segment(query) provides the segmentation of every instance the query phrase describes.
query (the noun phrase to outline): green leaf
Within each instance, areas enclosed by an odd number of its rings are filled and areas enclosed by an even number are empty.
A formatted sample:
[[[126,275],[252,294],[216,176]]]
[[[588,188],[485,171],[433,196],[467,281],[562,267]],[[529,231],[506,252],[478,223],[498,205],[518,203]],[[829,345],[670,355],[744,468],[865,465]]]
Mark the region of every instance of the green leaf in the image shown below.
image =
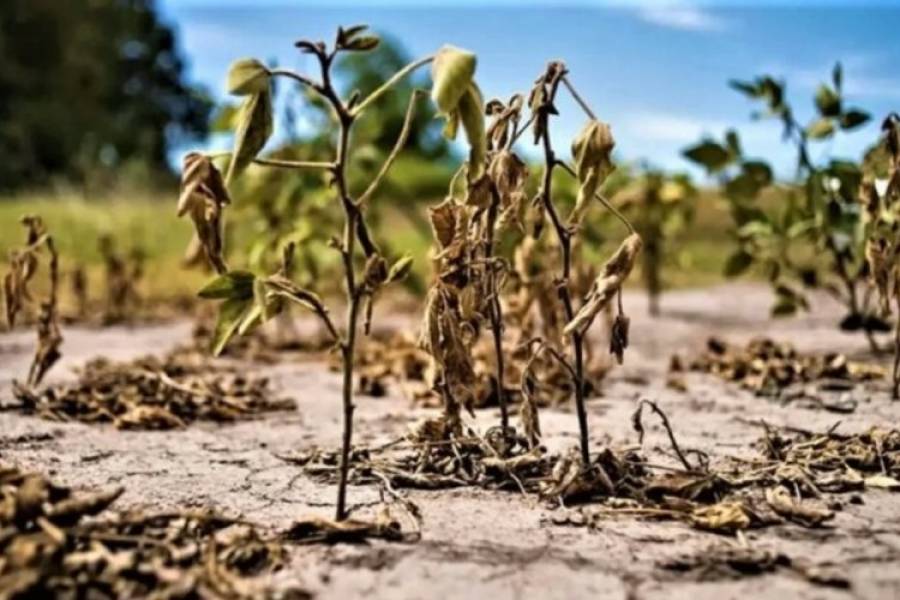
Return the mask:
[[[220,355],[224,348],[237,332],[247,312],[253,307],[252,297],[248,299],[237,298],[225,300],[219,307],[219,312],[213,335],[211,351],[214,356]]]
[[[815,104],[820,114],[824,117],[838,117],[841,113],[841,99],[838,93],[831,88],[823,84],[819,87],[815,97]]]
[[[473,80],[476,68],[477,60],[474,53],[453,46],[445,45],[438,51],[432,63],[432,97],[440,113],[445,116],[454,111],[462,98],[466,95]]]
[[[238,106],[231,104],[228,104],[218,107],[214,114],[210,124],[210,131],[216,133],[229,133],[234,130],[239,110]]]
[[[773,233],[773,228],[770,222],[762,220],[752,220],[746,222],[739,227],[736,232],[741,239],[745,239],[765,237],[771,236]]]
[[[266,91],[250,96],[241,107],[238,127],[235,135],[234,148],[226,181],[230,182],[236,176],[244,171],[262,149],[271,135],[273,130],[272,100],[270,92]]]
[[[753,257],[748,253],[741,249],[739,249],[728,258],[725,264],[724,271],[724,276],[731,278],[736,277],[746,272],[753,262]]]
[[[233,62],[228,72],[227,87],[230,94],[242,96],[253,95],[269,91],[270,73],[267,67],[256,59],[241,59]]]
[[[763,187],[771,184],[773,180],[772,168],[767,163],[760,161],[747,161],[742,164],[742,171],[756,182],[759,186]]]
[[[774,317],[783,317],[790,316],[796,313],[798,309],[797,304],[790,298],[779,297],[779,298],[773,306],[771,310],[771,315]]]
[[[376,48],[380,42],[380,37],[373,35],[369,35],[365,36],[362,36],[355,38],[346,44],[343,48],[344,50],[361,52],[370,51]]]
[[[732,155],[726,148],[712,140],[705,140],[700,143],[683,151],[683,155],[689,160],[705,167],[711,174],[720,171],[730,163],[732,159]]]
[[[868,122],[871,118],[870,114],[858,109],[851,109],[840,116],[840,125],[843,130],[850,130],[856,128]]]
[[[831,118],[823,117],[807,127],[806,132],[807,136],[812,139],[824,139],[829,137],[834,134],[835,129],[833,120]]]
[[[762,91],[756,83],[744,82],[736,80],[729,81],[729,86],[737,91],[746,95],[751,98],[757,98],[761,97]]]
[[[201,289],[198,293],[199,297],[207,299],[249,299],[253,297],[253,289],[255,277],[252,273],[245,271],[231,271],[216,278]]]
[[[840,62],[836,62],[833,68],[832,73],[832,81],[834,86],[838,93],[840,93],[842,88],[843,78],[843,73],[842,66]]]
[[[412,256],[407,255],[397,260],[390,268],[387,279],[387,283],[403,280],[410,271],[414,262]]]
[[[733,157],[739,157],[742,155],[742,151],[740,141],[738,134],[735,130],[731,129],[726,132],[725,138],[728,149]]]

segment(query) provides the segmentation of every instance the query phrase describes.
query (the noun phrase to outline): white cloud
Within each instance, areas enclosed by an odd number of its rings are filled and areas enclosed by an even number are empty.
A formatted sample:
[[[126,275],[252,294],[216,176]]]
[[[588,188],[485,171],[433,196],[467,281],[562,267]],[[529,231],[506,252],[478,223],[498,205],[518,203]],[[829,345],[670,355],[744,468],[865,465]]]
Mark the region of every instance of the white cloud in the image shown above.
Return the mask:
[[[637,10],[637,14],[643,21],[662,27],[687,31],[706,32],[719,32],[728,29],[729,25],[727,20],[700,7],[676,4],[663,6],[651,6]]]
[[[703,120],[693,117],[663,112],[646,111],[626,115],[621,122],[621,126],[636,138],[646,141],[659,142],[673,142],[683,144],[695,142],[704,135],[719,135],[729,126],[726,122],[711,120]]]

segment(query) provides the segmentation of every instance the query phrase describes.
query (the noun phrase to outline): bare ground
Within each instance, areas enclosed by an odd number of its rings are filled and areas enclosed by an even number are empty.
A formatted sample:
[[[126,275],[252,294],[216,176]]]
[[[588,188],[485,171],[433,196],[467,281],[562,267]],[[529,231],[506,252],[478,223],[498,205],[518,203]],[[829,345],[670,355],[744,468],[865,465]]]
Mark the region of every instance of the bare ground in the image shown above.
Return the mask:
[[[698,581],[695,576],[661,569],[660,562],[729,540],[676,523],[616,518],[595,531],[552,524],[551,510],[536,500],[510,493],[462,489],[436,492],[408,492],[424,515],[423,539],[419,543],[293,548],[291,567],[276,575],[276,587],[299,583],[321,598],[576,598],[609,599],[790,597],[795,598],[900,598],[900,500],[889,492],[865,492],[862,505],[847,503],[828,527],[812,530],[789,525],[748,532],[750,544],[838,570],[852,582],[848,590],[814,584],[785,568],[761,575]],[[297,412],[229,426],[199,425],[173,432],[128,432],[100,426],[54,423],[9,412],[0,412],[0,459],[45,472],[71,485],[122,484],[127,490],[116,506],[176,507],[211,506],[279,529],[296,518],[311,513],[331,516],[335,489],[299,476],[299,469],[275,457],[315,445],[337,447],[341,420],[339,376],[312,362],[252,368],[271,377],[276,388],[297,400]],[[746,421],[764,418],[771,424],[824,430],[840,419],[839,432],[853,433],[874,425],[897,426],[900,404],[890,402],[886,385],[856,392],[860,407],[849,416],[771,403],[704,375],[687,375],[687,394],[665,388],[665,374],[671,352],[696,352],[711,333],[739,343],[757,334],[792,342],[801,349],[865,354],[863,337],[839,333],[834,325],[840,315],[825,298],[815,314],[781,322],[768,320],[769,292],[752,284],[670,293],[663,299],[664,315],[654,320],[643,314],[644,298],[633,294],[625,300],[631,308],[633,345],[623,367],[614,371],[589,407],[595,444],[636,444],[629,418],[637,398],[655,399],[669,415],[682,445],[703,450],[715,457],[746,454],[761,431]],[[50,381],[71,377],[71,369],[100,354],[121,360],[164,351],[188,338],[189,323],[143,328],[67,329],[63,362],[50,374]],[[379,443],[393,439],[430,412],[396,394],[387,398],[358,398],[357,443]],[[33,340],[29,332],[0,335],[0,404],[10,400],[12,378],[26,372]],[[547,445],[560,449],[577,443],[575,414],[570,407],[541,414]],[[645,450],[655,462],[667,462],[665,433],[655,424],[648,431]],[[368,506],[378,500],[376,489],[352,487],[351,502]],[[477,416],[483,429],[496,422],[496,411],[486,409]]]

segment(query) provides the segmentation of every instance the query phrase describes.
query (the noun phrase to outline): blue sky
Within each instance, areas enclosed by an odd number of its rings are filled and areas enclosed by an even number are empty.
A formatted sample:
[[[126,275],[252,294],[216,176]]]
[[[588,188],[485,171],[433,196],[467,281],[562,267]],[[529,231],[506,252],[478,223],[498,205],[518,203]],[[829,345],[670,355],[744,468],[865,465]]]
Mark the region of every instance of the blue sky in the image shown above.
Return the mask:
[[[815,148],[820,155],[857,156],[877,135],[877,121],[890,110],[900,110],[900,0],[875,2],[852,1],[728,2],[710,0],[706,2],[567,0],[512,0],[440,2],[425,0],[303,2],[282,0],[160,0],[165,18],[177,27],[190,67],[190,76],[224,100],[224,77],[231,60],[246,56],[277,59],[281,65],[302,69],[313,66],[296,52],[292,42],[301,37],[330,40],[337,25],[363,22],[404,41],[411,56],[428,55],[446,42],[473,50],[479,55],[478,78],[486,97],[503,97],[527,89],[549,59],[564,59],[571,71],[571,78],[602,119],[612,123],[621,160],[649,159],[652,164],[677,170],[688,166],[678,152],[704,134],[720,136],[727,127],[737,124],[747,153],[766,157],[780,165],[781,174],[790,174],[791,150],[780,142],[777,124],[750,121],[751,104],[727,87],[727,80],[769,73],[787,81],[789,96],[803,122],[813,115],[812,95],[819,82],[827,80],[835,59],[844,63],[847,101],[870,111],[877,118],[867,127]],[[574,105],[563,103],[557,133],[562,148],[581,126],[584,118]]]

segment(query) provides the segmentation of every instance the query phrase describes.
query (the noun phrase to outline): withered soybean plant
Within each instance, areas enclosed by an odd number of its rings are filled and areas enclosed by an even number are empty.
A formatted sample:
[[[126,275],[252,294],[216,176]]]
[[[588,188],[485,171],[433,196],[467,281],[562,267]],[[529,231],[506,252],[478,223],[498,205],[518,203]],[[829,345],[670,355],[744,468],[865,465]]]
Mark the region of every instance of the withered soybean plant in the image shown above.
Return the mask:
[[[628,344],[629,320],[623,310],[621,290],[642,248],[642,240],[631,225],[599,192],[600,187],[613,169],[611,154],[615,143],[609,126],[597,119],[593,112],[575,90],[568,78],[568,70],[562,62],[551,62],[536,81],[528,99],[532,114],[532,128],[535,144],[541,144],[544,157],[544,170],[536,201],[542,206],[551,223],[561,250],[560,274],[556,283],[559,298],[567,322],[562,333],[568,337],[574,361],[567,369],[572,376],[580,434],[580,452],[584,468],[588,469],[590,464],[589,433],[585,403],[585,380],[584,376],[585,336],[594,319],[616,299],[617,313],[612,327],[610,349],[620,361]],[[573,264],[572,246],[590,206],[596,199],[620,218],[629,231],[629,235],[604,265],[580,306],[576,308],[571,292]],[[565,86],[588,117],[588,121],[571,145],[574,167],[559,159],[553,149],[550,132],[551,117],[557,115],[556,98],[561,84]],[[553,172],[558,166],[578,179],[579,187],[575,204],[565,223],[553,198]],[[601,471],[600,480],[609,488],[609,479]],[[556,350],[553,355],[563,362],[568,360]]]
[[[232,65],[227,79],[230,93],[246,97],[239,113],[233,152],[224,178],[212,161],[214,157],[191,153],[185,159],[178,215],[190,214],[206,257],[219,276],[199,293],[204,297],[222,300],[215,330],[213,351],[219,353],[234,335],[245,333],[282,311],[290,301],[310,310],[321,320],[341,353],[343,373],[343,432],[336,513],[338,521],[347,518],[346,493],[353,429],[353,362],[360,317],[364,313],[368,331],[373,300],[384,285],[403,278],[411,265],[410,257],[401,258],[389,265],[370,235],[365,217],[367,205],[406,143],[420,90],[413,91],[401,131],[390,154],[363,192],[356,194],[349,188],[347,170],[352,151],[351,134],[354,124],[374,103],[414,70],[433,62],[434,96],[451,124],[462,122],[471,140],[477,138],[468,105],[475,99],[465,86],[460,93],[455,87],[461,76],[455,71],[466,66],[457,60],[446,60],[457,53],[452,47],[406,65],[365,98],[354,92],[347,100],[338,95],[331,73],[336,59],[343,53],[368,51],[378,46],[379,38],[366,32],[365,25],[339,29],[331,49],[323,42],[304,40],[296,42],[297,49],[316,58],[320,71],[318,79],[285,68],[271,69],[255,59],[239,60]],[[279,169],[318,169],[329,173],[337,202],[343,207],[343,235],[334,237],[331,244],[342,257],[346,303],[345,328],[338,329],[319,295],[294,283],[289,277],[293,245],[287,245],[281,270],[265,278],[243,271],[230,271],[223,256],[223,210],[230,202],[226,184],[242,173],[250,164]],[[281,77],[297,83],[325,101],[337,126],[334,159],[326,162],[269,159],[257,157],[273,131],[272,102],[272,81]],[[481,156],[471,164],[481,165]]]
[[[517,138],[523,100],[518,94],[506,104],[494,99],[485,107],[480,90],[474,80],[477,59],[472,53],[446,46],[435,58],[433,99],[447,123],[443,134],[453,139],[461,122],[470,148],[469,158],[452,181],[447,199],[429,212],[438,248],[435,260],[436,281],[428,293],[421,342],[436,365],[435,386],[443,399],[445,414],[438,437],[460,436],[461,432],[460,407],[472,408],[476,384],[473,351],[482,323],[488,322],[493,338],[495,369],[492,388],[501,412],[501,421],[498,451],[503,454],[510,450],[513,433],[509,426],[509,414],[504,383],[503,317],[500,296],[506,264],[495,252],[496,237],[505,227],[516,220],[524,203],[527,172],[524,162],[510,149]],[[458,197],[455,184],[463,172],[465,176],[464,190]],[[485,111],[494,118],[488,130],[485,126]]]
[[[10,254],[10,271],[4,276],[3,284],[6,307],[6,318],[8,326],[12,329],[19,313],[24,309],[27,302],[32,301],[32,296],[29,285],[39,267],[42,250],[46,250],[49,255],[47,266],[49,283],[47,298],[39,304],[36,326],[38,338],[35,353],[29,371],[26,383],[29,389],[38,386],[48,371],[61,358],[60,347],[63,341],[58,320],[59,257],[53,238],[48,234],[41,218],[37,216],[28,215],[21,218],[21,222],[27,231],[25,246],[19,250],[13,250]]]
[[[894,354],[892,395],[894,399],[900,399],[900,116],[893,112],[882,123],[883,136],[880,144],[867,156],[867,172],[861,187],[861,201],[868,220],[865,253],[870,272],[871,280],[879,294],[882,315],[886,317],[892,313],[891,301],[896,309],[895,321]],[[885,160],[879,161],[879,156]]]

